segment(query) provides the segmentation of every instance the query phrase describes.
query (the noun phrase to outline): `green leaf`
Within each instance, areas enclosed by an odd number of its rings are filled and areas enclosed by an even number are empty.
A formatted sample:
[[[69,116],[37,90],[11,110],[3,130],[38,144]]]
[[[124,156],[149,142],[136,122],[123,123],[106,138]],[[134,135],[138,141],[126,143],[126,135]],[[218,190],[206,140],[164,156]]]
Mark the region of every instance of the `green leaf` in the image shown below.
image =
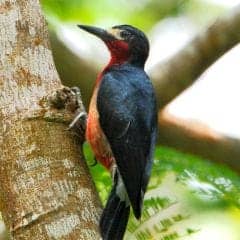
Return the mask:
[[[202,226],[191,223],[199,214],[199,212],[214,215],[217,211],[221,212],[239,208],[240,200],[240,177],[226,166],[214,163],[196,156],[182,153],[171,148],[161,147],[156,148],[153,168],[151,178],[144,202],[144,206],[141,221],[137,221],[132,214],[129,221],[128,230],[124,239],[139,240],[156,240],[162,240],[185,239],[187,236],[196,234],[202,230]],[[94,167],[89,167],[102,201],[105,203],[111,188],[111,181],[110,174],[99,164]],[[83,148],[89,165],[94,161],[93,156],[87,143]]]

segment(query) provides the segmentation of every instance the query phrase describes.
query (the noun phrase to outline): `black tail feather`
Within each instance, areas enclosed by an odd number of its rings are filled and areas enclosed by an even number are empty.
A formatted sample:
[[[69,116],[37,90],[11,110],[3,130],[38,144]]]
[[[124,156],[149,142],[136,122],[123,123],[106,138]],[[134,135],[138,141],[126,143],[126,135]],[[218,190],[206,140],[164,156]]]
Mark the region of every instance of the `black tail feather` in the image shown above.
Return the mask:
[[[104,210],[103,211],[100,222],[100,229],[103,240],[122,240],[125,232],[129,217],[130,210],[130,206],[126,206],[126,202],[125,201],[121,201],[119,197],[116,194],[116,186],[114,186],[109,197],[107,204]]]
[[[130,206],[126,207],[124,202],[120,203],[123,204],[123,209],[120,216],[118,217],[121,219],[118,223],[117,230],[115,235],[115,239],[118,239],[118,240],[123,239],[124,233],[125,233],[128,221],[130,212]],[[114,238],[109,237],[111,238],[109,239],[114,239]]]
[[[100,228],[101,232],[107,232],[107,230],[109,227],[109,222],[111,222],[112,218],[112,214],[113,216],[118,206],[119,202],[118,196],[117,198],[115,191],[116,187],[115,185],[111,192],[106,205],[103,211],[100,221]]]

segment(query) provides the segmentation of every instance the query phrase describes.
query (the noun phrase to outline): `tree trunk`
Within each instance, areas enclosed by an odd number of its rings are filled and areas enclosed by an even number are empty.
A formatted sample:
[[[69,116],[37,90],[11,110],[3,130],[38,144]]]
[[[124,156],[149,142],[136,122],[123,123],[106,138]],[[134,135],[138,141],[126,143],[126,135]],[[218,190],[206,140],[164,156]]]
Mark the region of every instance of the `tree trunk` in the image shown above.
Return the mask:
[[[40,240],[51,239],[85,239],[99,239],[98,224],[99,215],[101,211],[100,203],[82,155],[81,141],[68,131],[65,131],[68,122],[73,115],[73,109],[56,109],[46,100],[48,95],[54,96],[53,92],[62,87],[54,65],[48,39],[47,27],[40,8],[38,0],[0,0],[0,135],[0,147],[1,155],[0,175],[1,209],[5,223],[12,239],[36,239]]]

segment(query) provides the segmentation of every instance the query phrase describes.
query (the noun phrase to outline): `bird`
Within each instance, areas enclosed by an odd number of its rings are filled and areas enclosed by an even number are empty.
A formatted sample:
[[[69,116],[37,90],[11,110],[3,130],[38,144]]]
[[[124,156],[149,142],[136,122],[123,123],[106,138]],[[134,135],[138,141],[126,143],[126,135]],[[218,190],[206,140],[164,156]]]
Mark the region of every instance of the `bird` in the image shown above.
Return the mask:
[[[102,213],[99,224],[100,232],[103,240],[121,240],[124,236],[129,218],[130,208],[132,208],[135,218],[140,220],[141,216],[144,195],[146,191],[150,176],[153,162],[153,154],[156,142],[157,130],[157,110],[155,93],[151,82],[148,76],[144,70],[145,63],[149,54],[149,42],[145,34],[137,28],[130,25],[125,24],[111,27],[110,29],[105,29],[93,26],[83,25],[78,25],[79,28],[88,32],[101,39],[107,47],[111,55],[110,60],[106,67],[98,74],[89,107],[86,131],[86,140],[88,141],[97,161],[103,165],[111,174],[113,183],[106,205]]]

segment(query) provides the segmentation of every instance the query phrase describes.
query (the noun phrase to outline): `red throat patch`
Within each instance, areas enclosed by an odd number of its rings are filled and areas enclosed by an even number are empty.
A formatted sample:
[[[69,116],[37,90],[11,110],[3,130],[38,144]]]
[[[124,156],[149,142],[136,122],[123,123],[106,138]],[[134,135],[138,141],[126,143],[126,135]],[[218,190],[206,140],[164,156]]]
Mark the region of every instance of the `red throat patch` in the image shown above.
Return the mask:
[[[106,43],[111,54],[111,59],[107,66],[104,69],[98,76],[96,81],[96,85],[97,84],[101,81],[103,73],[110,67],[115,64],[122,64],[128,60],[130,56],[129,50],[129,46],[128,45],[125,41],[121,40],[116,40],[107,42]]]
[[[111,54],[111,58],[110,62],[107,67],[109,67],[114,64],[121,64],[125,62],[129,59],[130,56],[128,43],[122,40],[113,40],[115,41],[110,41],[106,43],[109,49]]]
[[[91,146],[98,161],[100,161],[108,170],[111,166],[114,158],[113,157],[110,146],[100,126],[98,113],[96,104],[99,84],[105,71],[113,64],[122,64],[128,60],[130,56],[129,47],[127,43],[121,40],[116,40],[107,42],[106,43],[111,54],[111,59],[109,63],[99,75],[98,75],[96,83],[95,88],[91,101],[89,109],[89,113],[87,122],[87,126],[86,137]]]

